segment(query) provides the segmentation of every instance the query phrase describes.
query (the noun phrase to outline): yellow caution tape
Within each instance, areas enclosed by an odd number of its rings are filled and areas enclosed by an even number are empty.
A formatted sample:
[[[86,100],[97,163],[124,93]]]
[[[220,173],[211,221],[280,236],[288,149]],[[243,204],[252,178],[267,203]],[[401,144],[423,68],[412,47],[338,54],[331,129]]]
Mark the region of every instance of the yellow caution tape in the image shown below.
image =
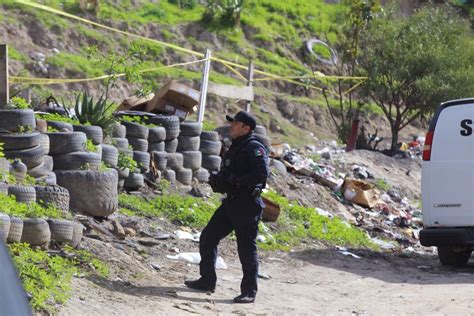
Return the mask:
[[[306,75],[304,76],[286,76],[270,77],[256,78],[252,80],[255,81],[268,81],[272,80],[291,79],[320,79],[325,80],[323,79],[330,80],[365,80],[369,78],[367,77],[356,77],[336,76],[330,76],[324,75],[318,76]]]

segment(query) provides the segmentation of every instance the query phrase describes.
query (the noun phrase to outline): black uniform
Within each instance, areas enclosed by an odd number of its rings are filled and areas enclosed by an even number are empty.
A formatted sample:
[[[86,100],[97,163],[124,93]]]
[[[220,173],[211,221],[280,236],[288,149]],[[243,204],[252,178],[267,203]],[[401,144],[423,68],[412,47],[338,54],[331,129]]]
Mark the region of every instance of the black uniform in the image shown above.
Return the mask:
[[[216,211],[202,233],[200,239],[200,253],[201,257],[200,268],[201,279],[209,288],[214,288],[216,283],[215,263],[217,256],[217,246],[220,240],[235,230],[237,240],[239,257],[242,265],[243,275],[241,286],[241,293],[255,295],[257,291],[258,260],[257,256],[256,239],[258,228],[258,223],[261,217],[264,204],[260,196],[261,189],[265,187],[268,174],[268,156],[267,149],[251,133],[235,139],[222,160],[221,171],[211,179],[211,185],[215,191],[228,194]]]

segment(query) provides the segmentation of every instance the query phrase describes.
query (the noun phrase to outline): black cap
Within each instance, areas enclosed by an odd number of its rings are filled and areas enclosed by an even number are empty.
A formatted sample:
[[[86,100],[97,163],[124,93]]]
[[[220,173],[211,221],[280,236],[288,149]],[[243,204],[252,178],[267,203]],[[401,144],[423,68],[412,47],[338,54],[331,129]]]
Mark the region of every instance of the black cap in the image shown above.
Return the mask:
[[[251,128],[251,130],[254,130],[257,124],[256,123],[256,119],[249,113],[244,111],[240,111],[233,117],[226,115],[226,119],[230,122],[236,121],[241,122]]]

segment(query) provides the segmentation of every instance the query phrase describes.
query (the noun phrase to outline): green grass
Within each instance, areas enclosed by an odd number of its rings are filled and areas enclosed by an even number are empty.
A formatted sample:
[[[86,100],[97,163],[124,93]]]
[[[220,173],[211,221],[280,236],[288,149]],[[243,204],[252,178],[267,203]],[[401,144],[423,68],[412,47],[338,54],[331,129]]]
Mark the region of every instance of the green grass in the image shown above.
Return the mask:
[[[1,212],[11,216],[14,216],[22,218],[63,218],[65,217],[60,210],[53,206],[43,207],[36,203],[29,203],[29,204],[17,202],[15,196],[10,195],[0,194],[0,198]]]

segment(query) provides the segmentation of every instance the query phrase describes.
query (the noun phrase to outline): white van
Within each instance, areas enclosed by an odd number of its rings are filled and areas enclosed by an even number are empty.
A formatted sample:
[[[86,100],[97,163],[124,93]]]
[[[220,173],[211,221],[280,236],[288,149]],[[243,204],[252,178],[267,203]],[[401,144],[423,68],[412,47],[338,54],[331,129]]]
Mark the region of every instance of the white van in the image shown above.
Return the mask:
[[[420,233],[420,243],[424,246],[437,246],[439,259],[443,265],[456,266],[464,266],[468,261],[474,245],[474,123],[474,98],[443,102],[436,112],[431,122],[423,150],[422,177],[422,196],[424,229]]]

